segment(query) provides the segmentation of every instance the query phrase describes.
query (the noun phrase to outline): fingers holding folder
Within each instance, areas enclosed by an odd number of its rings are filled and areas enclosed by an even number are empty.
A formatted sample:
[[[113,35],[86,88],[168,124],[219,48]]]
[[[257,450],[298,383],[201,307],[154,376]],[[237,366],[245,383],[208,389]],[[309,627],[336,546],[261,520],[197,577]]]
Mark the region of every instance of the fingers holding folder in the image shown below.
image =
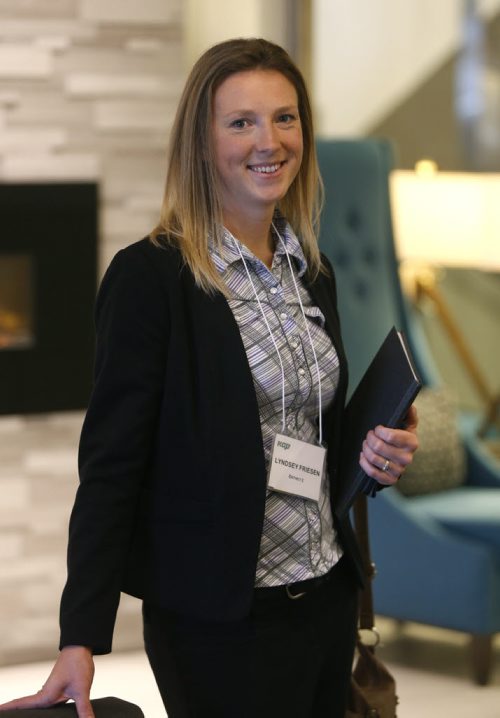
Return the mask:
[[[418,421],[416,409],[412,404],[404,420],[404,428],[400,429],[387,427],[380,425],[369,431],[363,443],[359,461],[360,466],[366,474],[382,485],[392,485],[399,479],[408,465],[412,462],[414,453],[418,447],[418,441],[416,432]]]

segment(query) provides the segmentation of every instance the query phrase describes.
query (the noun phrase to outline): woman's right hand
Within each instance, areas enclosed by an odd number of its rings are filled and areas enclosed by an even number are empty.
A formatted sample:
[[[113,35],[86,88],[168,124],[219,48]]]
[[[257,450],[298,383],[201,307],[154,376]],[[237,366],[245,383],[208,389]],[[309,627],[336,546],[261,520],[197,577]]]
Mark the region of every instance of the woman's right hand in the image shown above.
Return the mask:
[[[83,646],[66,646],[61,651],[58,659],[47,681],[41,689],[35,694],[16,699],[0,705],[0,712],[9,709],[47,708],[53,705],[65,702],[70,699],[74,700],[78,718],[95,718],[90,701],[90,691],[94,674],[94,663],[91,650]]]

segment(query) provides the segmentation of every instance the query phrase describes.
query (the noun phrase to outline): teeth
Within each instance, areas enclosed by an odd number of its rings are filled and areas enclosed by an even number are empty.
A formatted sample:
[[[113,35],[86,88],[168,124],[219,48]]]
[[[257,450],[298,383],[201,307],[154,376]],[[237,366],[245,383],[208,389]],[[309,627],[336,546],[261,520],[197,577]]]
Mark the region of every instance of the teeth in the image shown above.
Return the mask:
[[[276,171],[280,168],[281,164],[282,163],[277,163],[273,165],[255,166],[250,166],[251,170],[256,172],[263,173],[272,173]]]

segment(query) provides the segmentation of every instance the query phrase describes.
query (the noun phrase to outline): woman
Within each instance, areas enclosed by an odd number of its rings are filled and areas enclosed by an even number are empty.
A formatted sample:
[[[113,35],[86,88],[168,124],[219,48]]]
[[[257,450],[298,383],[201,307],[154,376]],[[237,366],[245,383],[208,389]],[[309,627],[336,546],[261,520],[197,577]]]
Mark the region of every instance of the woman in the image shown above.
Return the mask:
[[[168,174],[160,224],[150,237],[117,253],[103,281],[97,303],[97,348],[95,385],[82,432],[80,451],[80,484],[70,524],[68,579],[61,602],[61,654],[49,679],[38,695],[11,702],[10,707],[45,706],[73,697],[80,718],[94,716],[88,699],[93,673],[92,654],[110,652],[113,627],[121,590],[143,599],[146,650],[170,718],[343,717],[356,631],[357,591],[362,580],[358,554],[349,521],[333,518],[347,374],[338,321],[333,272],[319,253],[314,232],[319,187],[310,104],[302,76],[283,49],[263,40],[234,40],[212,47],[194,66],[181,99],[171,138]],[[411,460],[416,447],[416,415],[412,408],[403,431],[374,426],[360,449],[362,470],[382,484],[394,484]],[[301,463],[286,459],[294,451]]]

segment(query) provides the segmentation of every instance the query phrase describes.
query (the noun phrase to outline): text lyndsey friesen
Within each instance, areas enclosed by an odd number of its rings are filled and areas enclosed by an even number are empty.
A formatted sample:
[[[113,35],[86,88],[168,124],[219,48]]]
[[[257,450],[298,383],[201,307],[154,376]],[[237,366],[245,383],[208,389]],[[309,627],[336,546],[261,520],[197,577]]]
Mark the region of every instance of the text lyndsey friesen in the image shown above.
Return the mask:
[[[321,472],[316,469],[302,465],[276,457],[274,459],[274,463],[282,465],[292,469],[297,470],[317,476],[321,476]]]

